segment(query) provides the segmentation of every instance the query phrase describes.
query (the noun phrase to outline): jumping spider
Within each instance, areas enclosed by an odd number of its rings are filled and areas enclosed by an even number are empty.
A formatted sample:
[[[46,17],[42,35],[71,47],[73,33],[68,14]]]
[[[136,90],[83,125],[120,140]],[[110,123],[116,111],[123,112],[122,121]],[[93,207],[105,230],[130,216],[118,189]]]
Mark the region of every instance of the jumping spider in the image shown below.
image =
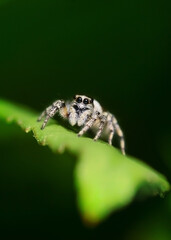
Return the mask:
[[[106,130],[107,134],[109,135],[108,140],[109,144],[112,145],[112,141],[115,131],[120,138],[120,147],[123,155],[125,155],[125,143],[122,130],[121,129],[116,119],[113,114],[104,111],[98,101],[83,95],[75,95],[73,100],[71,101],[66,102],[63,100],[59,100],[55,101],[52,105],[45,109],[42,113],[38,119],[38,121],[41,121],[44,116],[46,118],[45,119],[42,125],[41,129],[44,129],[49,119],[53,117],[57,112],[65,119],[68,119],[69,123],[73,126],[77,124],[79,126],[83,126],[83,127],[78,134],[78,136],[82,136],[87,130],[91,128],[95,128],[97,131],[96,135],[94,138],[95,142],[101,135],[103,130]]]

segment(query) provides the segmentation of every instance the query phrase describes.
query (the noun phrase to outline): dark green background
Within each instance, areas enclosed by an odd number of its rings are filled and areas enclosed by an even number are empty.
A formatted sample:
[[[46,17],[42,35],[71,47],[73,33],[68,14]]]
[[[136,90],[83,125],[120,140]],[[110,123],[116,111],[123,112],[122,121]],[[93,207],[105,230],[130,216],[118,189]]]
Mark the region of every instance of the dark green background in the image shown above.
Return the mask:
[[[70,99],[75,94],[86,94],[95,98],[107,109],[116,115],[125,135],[127,153],[142,159],[150,165],[167,176],[170,180],[171,161],[170,138],[171,132],[170,119],[170,55],[171,51],[170,8],[169,0],[159,1],[151,1],[147,0],[139,1],[98,1],[50,0],[46,1],[34,0],[26,1],[20,0],[3,0],[0,5],[0,97],[24,104],[41,111],[55,99]],[[156,234],[155,239],[169,239],[169,215],[171,211],[171,199],[169,195],[164,199],[153,199],[143,202],[137,202],[125,209],[114,214],[105,222],[95,229],[87,229],[81,223],[75,204],[76,198],[73,186],[73,170],[75,163],[74,157],[67,154],[60,156],[53,156],[48,149],[39,147],[30,136],[25,137],[19,130],[15,133],[15,139],[9,131],[16,132],[12,127],[5,130],[1,123],[1,172],[0,176],[1,186],[0,202],[1,210],[1,228],[13,232],[35,232],[40,235],[46,233],[58,236],[83,239],[104,237],[112,232],[112,238],[151,239]]]

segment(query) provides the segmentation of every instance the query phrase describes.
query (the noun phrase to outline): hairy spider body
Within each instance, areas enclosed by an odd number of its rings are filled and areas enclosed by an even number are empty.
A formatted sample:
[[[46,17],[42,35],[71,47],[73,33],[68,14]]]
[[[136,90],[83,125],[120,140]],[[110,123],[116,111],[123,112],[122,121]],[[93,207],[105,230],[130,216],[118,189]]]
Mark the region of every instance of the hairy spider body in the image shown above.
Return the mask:
[[[49,119],[53,117],[57,112],[65,119],[67,119],[72,126],[77,125],[83,127],[78,134],[78,136],[82,136],[88,129],[93,128],[97,129],[97,132],[94,138],[95,141],[98,140],[104,130],[106,130],[108,136],[108,141],[111,146],[112,144],[112,140],[115,132],[120,138],[120,147],[123,155],[125,155],[125,143],[122,131],[114,115],[110,113],[103,110],[99,102],[93,99],[83,95],[76,95],[71,102],[66,102],[63,100],[59,100],[55,101],[52,105],[46,108],[42,113],[38,119],[40,122],[44,116],[45,117],[44,121],[42,125],[41,129],[44,129]]]

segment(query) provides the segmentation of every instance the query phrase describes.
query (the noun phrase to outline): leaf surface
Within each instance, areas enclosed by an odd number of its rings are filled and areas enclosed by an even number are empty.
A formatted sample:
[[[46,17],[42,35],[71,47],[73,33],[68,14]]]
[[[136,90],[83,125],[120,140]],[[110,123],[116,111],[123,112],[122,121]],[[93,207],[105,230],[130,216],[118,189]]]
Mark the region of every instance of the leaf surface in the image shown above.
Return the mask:
[[[44,130],[40,130],[41,123],[36,122],[38,115],[34,111],[22,106],[16,105],[4,100],[0,100],[0,119],[10,122],[16,123],[26,132],[32,131],[34,136],[39,144],[48,145],[54,153],[62,153],[67,150],[76,156],[78,160],[76,165],[74,174],[75,180],[75,184],[77,191],[78,201],[78,205],[82,215],[85,220],[91,223],[97,223],[107,217],[112,212],[130,203],[139,191],[143,196],[148,195],[160,195],[169,190],[170,186],[165,177],[141,161],[132,157],[122,155],[119,150],[101,141],[95,142],[90,138],[84,137],[78,138],[76,133],[65,128],[60,125],[54,120],[50,120],[47,126]]]

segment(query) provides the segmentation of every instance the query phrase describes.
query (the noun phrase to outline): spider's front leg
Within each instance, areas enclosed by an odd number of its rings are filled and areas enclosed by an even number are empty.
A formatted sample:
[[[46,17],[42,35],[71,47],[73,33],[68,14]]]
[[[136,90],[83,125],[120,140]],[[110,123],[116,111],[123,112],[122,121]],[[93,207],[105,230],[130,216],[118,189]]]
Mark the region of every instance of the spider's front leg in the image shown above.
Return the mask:
[[[52,105],[45,109],[40,116],[37,121],[41,121],[44,116],[45,118],[45,119],[41,127],[41,129],[44,129],[49,119],[52,118],[59,110],[60,115],[65,118],[67,115],[68,114],[67,111],[65,104],[66,103],[62,100],[59,100],[55,101]]]
[[[98,118],[99,116],[99,112],[97,112],[94,114],[93,115],[89,121],[87,121],[85,125],[78,134],[78,137],[82,136],[86,131],[87,133],[88,128],[89,130]]]

